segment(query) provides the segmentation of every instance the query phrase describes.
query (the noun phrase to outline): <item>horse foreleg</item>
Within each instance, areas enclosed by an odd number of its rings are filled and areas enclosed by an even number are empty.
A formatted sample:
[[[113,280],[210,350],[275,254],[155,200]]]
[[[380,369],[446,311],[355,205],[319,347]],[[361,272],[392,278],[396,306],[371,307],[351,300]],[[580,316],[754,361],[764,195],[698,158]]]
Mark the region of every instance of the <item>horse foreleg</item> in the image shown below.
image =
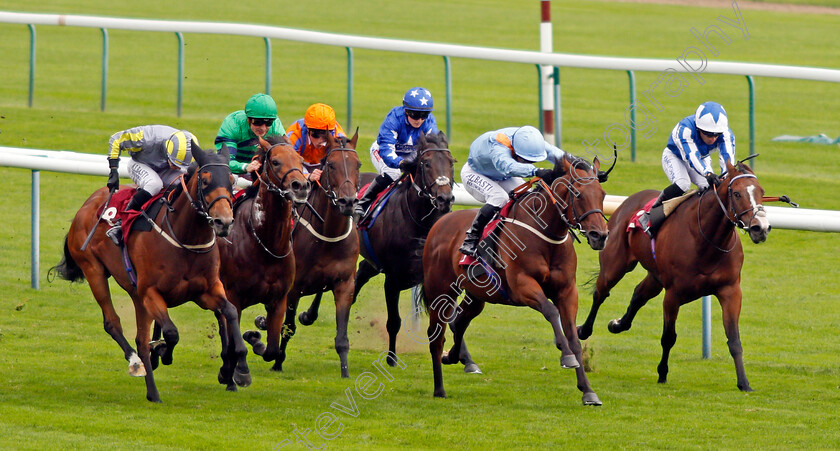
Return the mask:
[[[434,381],[434,397],[446,398],[446,393],[443,385],[442,372],[442,355],[445,338],[446,323],[441,319],[440,312],[449,309],[455,309],[454,302],[448,297],[444,297],[441,302],[437,301],[437,293],[430,298],[436,301],[430,301],[429,308],[429,312],[430,322],[427,331],[429,342],[429,347],[432,361]],[[430,296],[430,292],[426,291],[426,296]]]
[[[583,394],[581,402],[585,405],[601,406],[602,402],[592,388],[585,371],[580,340],[577,334],[577,328],[574,327],[578,308],[578,293],[574,280],[572,280],[567,289],[559,293],[554,299],[554,304],[557,308],[559,312],[562,328],[570,348],[580,365],[575,368],[576,375],[577,387]]]
[[[624,315],[619,319],[611,320],[608,324],[608,330],[613,333],[619,333],[630,329],[634,318],[638,311],[651,299],[656,296],[662,291],[663,287],[659,281],[649,272],[646,277],[635,287],[630,303]]]
[[[627,241],[615,236],[609,239],[604,249],[599,255],[600,269],[593,293],[593,302],[584,324],[577,327],[577,334],[580,340],[586,340],[591,336],[599,309],[605,300],[609,297],[611,289],[623,278],[625,274],[633,270],[637,264],[637,260],[627,261],[630,257]],[[623,260],[618,256],[624,256]]]
[[[307,310],[300,313],[298,319],[302,325],[308,326],[313,324],[317,319],[323,292],[318,292]]]
[[[334,284],[333,292],[336,306],[336,326],[335,347],[340,359],[340,369],[342,378],[349,378],[349,373],[348,355],[349,353],[349,341],[347,332],[349,323],[350,309],[353,302],[353,296],[354,282],[351,278]]]
[[[280,344],[277,358],[274,366],[278,371],[282,371],[282,365],[286,357],[286,348],[290,339],[293,337],[296,331],[296,323],[295,319],[297,307],[300,299],[300,293],[294,293],[290,292],[287,297],[287,307],[282,331]]]
[[[155,288],[148,288],[142,302],[144,307],[155,323],[155,329],[160,328],[161,334],[163,338],[163,342],[158,341],[154,343],[150,343],[150,352],[160,357],[161,364],[170,365],[173,360],[173,356],[174,348],[179,341],[179,334],[177,328],[172,321],[168,314],[168,308],[165,301],[160,293]]]
[[[275,361],[271,369],[274,371],[282,371],[282,366],[276,362],[279,356],[279,344],[284,322],[286,309],[287,299],[285,295],[283,297],[267,304],[266,303],[267,321],[267,328],[266,347],[262,355],[264,361],[270,362]]]
[[[662,353],[662,357],[657,369],[659,377],[657,383],[666,383],[667,379],[667,374],[669,370],[668,363],[669,354],[676,341],[677,336],[675,328],[675,324],[678,314],[680,303],[676,296],[666,291],[665,299],[663,303],[663,331],[661,339]]]
[[[144,365],[138,354],[125,337],[121,324],[120,316],[116,313],[113,305],[108,283],[107,278],[98,271],[91,271],[90,265],[83,266],[85,275],[95,299],[99,305],[103,315],[103,323],[104,329],[120,347],[124,354],[125,359],[129,362],[129,375],[136,377],[142,377],[146,375]]]
[[[510,285],[516,288],[513,295],[517,297],[520,303],[539,311],[552,326],[554,333],[556,346],[561,352],[561,365],[565,368],[577,368],[579,364],[578,360],[570,348],[559,319],[560,314],[557,308],[545,295],[542,288],[537,281],[529,276],[521,275]]]
[[[139,355],[145,367],[145,380],[147,391],[146,399],[150,401],[160,403],[161,401],[153,376],[153,371],[150,356],[150,335],[149,331],[153,318],[147,311],[144,306],[146,302],[138,300],[135,304],[135,311],[137,331],[135,340]]]
[[[722,318],[725,332],[730,353],[735,363],[737,379],[737,387],[742,391],[749,392],[753,391],[746,376],[743,361],[743,351],[740,339],[739,328],[739,321],[742,299],[742,293],[739,285],[737,284],[720,291],[717,296],[722,309]]]
[[[356,273],[354,285],[353,303],[355,303],[358,295],[362,287],[373,277],[380,272],[367,260],[363,260],[359,265]]]
[[[395,366],[397,361],[392,358],[396,355],[396,343],[397,335],[401,327],[401,319],[399,311],[399,300],[400,290],[396,283],[393,282],[393,279],[386,277],[384,287],[386,300],[387,314],[386,328],[389,336],[389,350],[391,353],[387,360],[389,366]]]
[[[247,349],[241,334],[239,325],[240,313],[234,305],[227,300],[224,288],[220,280],[216,279],[211,285],[208,291],[202,294],[197,302],[200,307],[213,311],[219,323],[219,332],[226,338],[219,338],[222,342],[222,355],[223,365],[219,373],[219,382],[225,386],[228,391],[236,391],[236,386],[246,387],[251,384],[251,378],[246,358],[247,354]]]

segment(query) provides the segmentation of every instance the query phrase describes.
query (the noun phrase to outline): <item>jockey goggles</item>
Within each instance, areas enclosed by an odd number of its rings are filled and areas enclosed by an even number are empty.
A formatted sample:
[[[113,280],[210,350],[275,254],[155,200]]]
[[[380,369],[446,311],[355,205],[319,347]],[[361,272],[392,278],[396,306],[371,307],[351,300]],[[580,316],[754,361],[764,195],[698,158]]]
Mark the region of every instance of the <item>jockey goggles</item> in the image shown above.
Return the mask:
[[[423,120],[427,119],[430,113],[429,111],[422,111],[406,110],[406,113],[409,118],[417,120],[423,119]]]

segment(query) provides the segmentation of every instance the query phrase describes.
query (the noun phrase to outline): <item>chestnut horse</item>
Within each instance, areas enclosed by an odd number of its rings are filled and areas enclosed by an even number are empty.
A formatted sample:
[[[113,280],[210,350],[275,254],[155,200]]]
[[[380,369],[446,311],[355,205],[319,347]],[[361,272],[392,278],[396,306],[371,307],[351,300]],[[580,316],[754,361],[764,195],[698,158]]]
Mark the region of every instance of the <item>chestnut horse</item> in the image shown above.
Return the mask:
[[[586,237],[590,246],[596,250],[603,249],[607,236],[607,225],[602,211],[605,194],[598,180],[599,160],[595,159],[594,164],[567,156],[555,164],[551,179],[541,181],[538,177],[515,191],[523,193],[517,197],[495,240],[498,249],[492,253],[498,277],[491,278],[478,272],[479,262],[466,267],[459,264],[462,257],[459,248],[476,214],[476,210],[457,211],[443,217],[429,232],[423,255],[424,279],[422,297],[430,318],[428,330],[434,375],[434,397],[445,397],[441,364],[472,363],[463,344],[463,336],[471,320],[482,311],[486,302],[530,307],[540,312],[552,326],[556,345],[562,352],[561,364],[565,368],[576,368],[577,386],[582,392],[584,405],[600,405],[601,401],[592,389],[582,366],[581,347],[575,327],[578,302],[576,279],[577,260],[569,229],[579,229]],[[452,349],[443,356],[445,323],[449,323],[454,337]],[[459,307],[456,301],[462,291],[467,291]],[[534,190],[525,192],[529,184],[537,184]]]
[[[324,291],[332,290],[336,306],[336,328],[335,347],[340,359],[341,377],[349,377],[348,359],[349,343],[347,332],[350,310],[353,300],[354,282],[359,252],[359,242],[352,216],[357,200],[361,162],[355,150],[358,138],[358,130],[352,139],[327,137],[327,152],[321,163],[322,174],[316,184],[318,188],[310,191],[308,205],[296,207],[299,218],[292,236],[296,267],[294,284],[288,295],[288,306],[277,365],[279,370],[286,356],[285,350],[289,340],[296,331],[295,315],[300,297],[315,294],[319,299]]]
[[[421,135],[416,158],[412,161],[404,163],[404,175],[393,188],[394,192],[382,209],[373,225],[359,232],[363,260],[358,266],[353,297],[354,303],[363,285],[380,272],[385,274],[384,286],[388,316],[386,326],[389,336],[389,365],[396,365],[396,339],[401,323],[398,305],[400,292],[417,285],[423,281],[421,257],[425,238],[434,223],[443,215],[449,212],[453,201],[452,187],[455,160],[448,148],[448,144],[444,132],[436,134]],[[314,301],[308,311],[301,314],[302,320],[317,317],[318,304]],[[362,184],[369,183],[377,174],[363,173]]]
[[[659,383],[666,383],[669,353],[676,340],[675,324],[680,306],[703,296],[716,295],[721,306],[723,323],[730,353],[735,363],[738,388],[743,391],[752,391],[744,370],[738,324],[742,300],[740,278],[744,255],[736,227],[748,229],[751,240],[756,244],[765,241],[770,228],[762,203],[764,191],[753,172],[743,163],[727,166],[727,172],[716,189],[709,189],[686,200],[669,216],[652,241],[638,228],[628,229],[628,225],[638,211],[660,193],[650,190],[636,193],[623,202],[611,217],[608,224],[611,237],[600,256],[600,270],[593,295],[593,304],[585,323],[577,328],[581,339],[589,338],[599,308],[615,285],[640,262],[649,273],[636,287],[626,313],[619,319],[610,321],[608,328],[613,334],[629,330],[639,309],[665,289],[663,307],[664,325],[661,339],[662,357],[658,367]]]
[[[254,352],[266,361],[275,361],[280,354],[279,341],[287,306],[287,295],[295,277],[295,261],[291,241],[293,204],[305,202],[311,186],[303,173],[303,160],[283,136],[269,143],[261,139],[259,152],[257,157],[262,164],[257,175],[255,185],[248,188],[247,198],[237,205],[234,213],[236,220],[227,239],[218,241],[221,258],[221,276],[228,298],[238,312],[237,325],[243,309],[261,303],[265,305],[267,316],[267,345],[260,342],[260,332],[248,331],[243,336],[254,348]],[[279,363],[275,362],[273,369],[279,370]]]
[[[214,238],[227,236],[233,222],[231,195],[232,176],[228,164],[228,151],[226,147],[218,154],[193,146],[192,154],[198,166],[191,167],[189,179],[182,191],[177,187],[174,201],[161,200],[166,203],[154,219],[157,231],[130,234],[125,244],[132,259],[137,283],[135,288],[127,272],[120,249],[105,234],[106,226],[96,227],[99,220],[98,212],[109,197],[107,188],[98,189],[84,204],[75,216],[65,239],[63,259],[55,268],[59,276],[70,281],[87,280],[93,294],[103,313],[105,329],[123,350],[131,376],[145,376],[148,401],[161,402],[153,377],[152,352],[166,364],[171,363],[173,350],[179,339],[178,331],[168,315],[167,309],[192,300],[202,308],[214,311],[219,320],[221,335],[223,364],[219,374],[220,382],[235,390],[236,385],[247,386],[251,379],[245,358],[247,351],[238,328],[236,309],[227,299],[219,275],[219,254]],[[107,280],[111,275],[130,296],[134,305],[137,324],[136,344],[138,353],[131,347],[124,336],[120,320],[113,305]],[[160,326],[165,341],[153,351],[150,347],[150,328],[153,321]],[[85,251],[80,250],[94,227],[89,244]],[[223,327],[225,321],[233,327]]]

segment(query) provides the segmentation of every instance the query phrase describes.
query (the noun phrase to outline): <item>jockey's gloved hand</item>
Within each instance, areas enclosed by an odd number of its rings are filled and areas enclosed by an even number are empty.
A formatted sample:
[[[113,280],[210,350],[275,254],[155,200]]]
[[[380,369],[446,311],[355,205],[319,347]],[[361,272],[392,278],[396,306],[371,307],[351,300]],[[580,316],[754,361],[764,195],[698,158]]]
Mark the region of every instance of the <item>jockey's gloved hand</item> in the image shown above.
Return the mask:
[[[709,172],[707,173],[706,173],[704,177],[705,177],[710,187],[712,186],[717,187],[721,184],[719,176],[713,173],[714,172]]]
[[[119,185],[119,174],[118,169],[119,159],[109,159],[110,174],[108,179],[107,186],[112,193],[118,189]]]
[[[608,172],[602,171],[599,170],[597,176],[599,183],[605,183],[608,179]]]
[[[540,168],[538,168],[535,173],[535,177],[539,177],[541,179],[550,179],[552,175],[553,171],[552,169]]]
[[[410,168],[409,167],[413,162],[414,161],[409,159],[405,158],[399,162],[399,168],[402,172],[406,173],[407,172],[411,172]]]

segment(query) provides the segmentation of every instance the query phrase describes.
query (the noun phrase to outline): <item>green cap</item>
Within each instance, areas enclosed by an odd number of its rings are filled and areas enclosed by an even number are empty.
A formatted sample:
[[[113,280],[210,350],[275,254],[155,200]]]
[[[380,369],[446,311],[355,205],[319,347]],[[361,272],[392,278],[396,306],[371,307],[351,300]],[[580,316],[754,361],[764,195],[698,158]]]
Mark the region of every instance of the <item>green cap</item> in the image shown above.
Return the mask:
[[[254,95],[247,101],[245,109],[246,116],[250,118],[256,118],[273,119],[277,117],[277,109],[276,104],[272,97],[266,94],[260,93]]]

